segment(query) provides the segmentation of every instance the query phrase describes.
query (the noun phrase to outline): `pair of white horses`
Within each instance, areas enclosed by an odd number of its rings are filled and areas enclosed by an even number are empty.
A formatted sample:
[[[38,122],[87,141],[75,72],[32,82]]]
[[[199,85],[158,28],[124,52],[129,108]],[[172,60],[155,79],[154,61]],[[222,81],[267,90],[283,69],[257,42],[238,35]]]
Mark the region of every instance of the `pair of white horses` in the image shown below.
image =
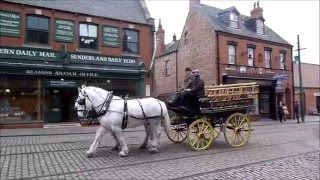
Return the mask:
[[[114,138],[116,143],[112,150],[117,150],[121,147],[120,156],[123,157],[128,155],[129,151],[126,141],[123,134],[122,123],[125,116],[125,100],[117,96],[112,96],[113,93],[100,88],[91,86],[83,86],[78,89],[78,97],[75,103],[75,107],[77,114],[80,118],[86,118],[89,111],[101,112],[107,103],[107,108],[104,115],[100,116],[97,118],[100,124],[93,142],[90,148],[86,153],[86,157],[92,157],[97,150],[100,139],[106,132],[110,132]],[[141,126],[145,126],[146,136],[140,148],[148,148],[149,151],[157,154],[160,141],[160,136],[162,131],[161,122],[164,126],[165,133],[168,133],[170,129],[170,120],[165,103],[157,99],[150,97],[147,98],[127,100],[127,111],[128,115],[127,128],[131,128]],[[147,144],[150,137],[151,144]],[[152,117],[154,118],[147,118]]]

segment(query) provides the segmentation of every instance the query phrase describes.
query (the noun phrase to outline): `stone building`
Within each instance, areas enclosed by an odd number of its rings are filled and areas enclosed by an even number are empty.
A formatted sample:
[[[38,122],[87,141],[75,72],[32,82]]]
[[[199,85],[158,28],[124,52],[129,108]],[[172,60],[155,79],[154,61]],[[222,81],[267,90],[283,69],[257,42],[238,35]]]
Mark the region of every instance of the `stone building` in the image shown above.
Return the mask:
[[[164,45],[164,30],[160,23],[157,30],[157,49],[158,51],[155,62],[155,89],[154,93],[159,94],[169,93],[180,90],[183,86],[184,71],[186,67],[200,70],[202,79],[205,81],[205,85],[250,82],[256,82],[260,85],[258,101],[256,104],[256,113],[263,117],[276,119],[277,106],[281,100],[284,103],[289,107],[290,117],[292,117],[293,103],[293,79],[292,46],[264,23],[263,10],[259,3],[255,3],[250,16],[242,15],[235,6],[225,9],[220,9],[200,3],[200,0],[189,0],[189,11],[181,36],[179,40],[173,40],[169,45]]]

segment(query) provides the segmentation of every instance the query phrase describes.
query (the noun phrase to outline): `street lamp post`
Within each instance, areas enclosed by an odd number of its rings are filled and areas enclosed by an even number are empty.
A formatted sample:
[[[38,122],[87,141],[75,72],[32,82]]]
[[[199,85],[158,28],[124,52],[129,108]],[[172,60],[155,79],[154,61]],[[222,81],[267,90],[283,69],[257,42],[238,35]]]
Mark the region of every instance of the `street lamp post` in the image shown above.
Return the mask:
[[[299,35],[297,35],[297,43],[298,47],[297,52],[298,50],[298,56],[297,58],[298,62],[299,74],[299,78],[300,94],[300,112],[302,120],[303,123],[305,121],[304,112],[304,94],[302,78],[301,65],[301,59],[300,50],[302,50],[306,48],[300,49],[300,46]]]

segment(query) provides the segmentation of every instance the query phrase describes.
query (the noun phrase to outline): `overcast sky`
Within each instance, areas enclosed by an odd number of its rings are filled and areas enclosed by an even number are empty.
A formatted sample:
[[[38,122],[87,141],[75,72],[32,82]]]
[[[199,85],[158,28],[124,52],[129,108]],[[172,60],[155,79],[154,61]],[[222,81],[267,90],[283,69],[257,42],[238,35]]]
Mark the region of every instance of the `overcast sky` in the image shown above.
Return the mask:
[[[301,51],[301,61],[307,63],[320,64],[319,59],[319,0],[294,1],[262,0],[259,6],[263,8],[263,15],[265,19],[265,24],[286,40],[293,46],[293,50],[297,50],[297,35],[300,35],[300,48],[307,48]],[[180,39],[181,33],[188,14],[189,6],[189,0],[145,0],[152,17],[157,21],[155,23],[158,27],[158,20],[161,19],[161,23],[165,31],[165,42],[168,43],[172,41],[173,34],[176,33],[178,39]],[[250,16],[250,12],[253,8],[253,4],[257,1],[247,0],[232,1],[226,0],[202,0],[200,3],[223,9],[233,6],[235,6],[240,13],[244,15]],[[297,56],[297,51],[293,51],[293,56]]]

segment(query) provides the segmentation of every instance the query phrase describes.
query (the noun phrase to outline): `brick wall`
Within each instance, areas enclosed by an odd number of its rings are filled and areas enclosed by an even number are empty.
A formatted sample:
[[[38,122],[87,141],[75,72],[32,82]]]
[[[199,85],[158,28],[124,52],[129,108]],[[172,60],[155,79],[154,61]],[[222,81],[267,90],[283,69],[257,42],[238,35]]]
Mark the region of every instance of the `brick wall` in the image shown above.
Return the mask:
[[[312,109],[316,109],[317,104],[316,103],[316,98],[318,97],[314,96],[314,93],[319,93],[320,91],[320,89],[318,88],[304,88],[305,95],[304,99],[305,97],[305,106],[306,114],[309,114],[309,111]],[[295,88],[295,101],[298,101],[300,105],[301,104],[300,101],[300,90],[299,88]]]

